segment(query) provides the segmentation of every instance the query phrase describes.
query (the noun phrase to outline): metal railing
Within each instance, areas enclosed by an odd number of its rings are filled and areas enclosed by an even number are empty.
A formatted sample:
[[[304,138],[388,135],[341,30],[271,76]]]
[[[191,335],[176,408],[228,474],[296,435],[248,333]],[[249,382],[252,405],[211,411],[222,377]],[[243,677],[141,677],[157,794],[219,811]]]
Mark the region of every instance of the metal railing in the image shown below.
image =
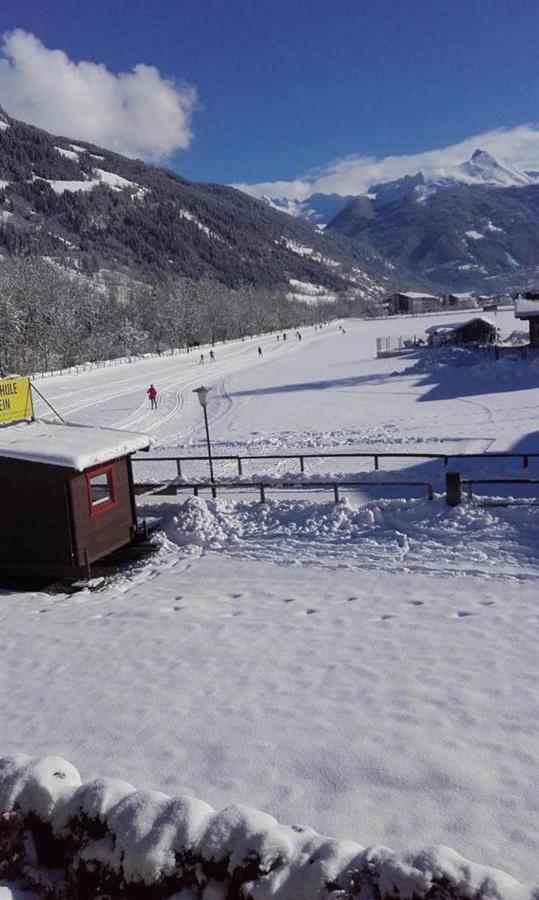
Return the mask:
[[[520,453],[504,452],[464,453],[450,454],[431,452],[410,452],[406,453],[385,451],[356,452],[352,451],[326,451],[326,452],[274,454],[230,454],[218,455],[212,454],[213,461],[233,461],[237,464],[238,475],[243,476],[243,467],[245,462],[255,462],[259,460],[296,460],[299,464],[300,474],[305,474],[305,461],[316,459],[333,459],[364,458],[373,460],[374,471],[379,471],[381,459],[434,459],[443,460],[445,468],[450,461],[479,459],[487,461],[494,459],[521,459],[523,469],[528,468],[529,460],[539,458],[539,452]],[[182,464],[190,462],[208,462],[208,455],[180,455],[161,457],[148,457],[136,456],[132,458],[134,463],[161,463],[172,462],[176,463],[177,477],[182,478]]]
[[[135,483],[136,493],[143,493],[163,496],[176,495],[180,492],[191,489],[196,497],[203,490],[211,491],[212,497],[216,498],[218,491],[233,489],[254,489],[259,491],[261,504],[266,502],[266,495],[269,490],[273,491],[327,489],[332,491],[335,503],[340,501],[340,488],[356,488],[367,487],[371,489],[382,487],[392,487],[425,488],[428,499],[433,500],[434,492],[432,483],[427,481],[394,481],[388,480],[373,482],[362,480],[350,480],[342,481],[328,480],[313,482],[280,481],[276,483],[256,480],[236,482],[173,482],[162,485],[157,485],[150,483]]]
[[[428,499],[433,501],[434,495],[433,483],[424,479],[412,480],[395,480],[378,476],[375,481],[343,475],[330,478],[316,477],[316,472],[307,480],[293,480],[290,475],[282,477],[268,475],[243,478],[243,465],[244,461],[271,460],[298,460],[300,468],[300,476],[305,473],[305,459],[332,459],[369,458],[374,461],[374,471],[379,471],[379,460],[390,458],[409,460],[430,459],[443,461],[445,465],[445,500],[450,507],[462,503],[462,488],[466,487],[469,499],[473,498],[475,485],[539,485],[539,478],[491,477],[471,477],[462,478],[460,472],[447,472],[448,460],[506,460],[519,459],[526,470],[530,459],[539,459],[539,452],[529,453],[496,452],[451,454],[428,453],[330,451],[310,453],[248,455],[244,454],[230,454],[213,456],[213,460],[236,461],[241,480],[184,480],[182,474],[182,463],[189,461],[208,462],[208,456],[133,457],[134,462],[165,463],[176,462],[177,479],[158,482],[134,482],[135,494],[172,495],[192,490],[196,497],[202,491],[210,491],[213,498],[217,497],[217,492],[225,490],[257,490],[260,494],[260,502],[265,504],[267,491],[304,491],[326,489],[332,491],[336,504],[340,499],[339,488],[367,488],[371,491],[376,489],[401,487],[426,489]],[[393,468],[392,473],[396,474],[400,471]]]
[[[467,487],[467,494],[469,499],[472,499],[474,495],[474,485],[497,485],[495,484],[506,485],[510,484],[517,485],[539,485],[539,479],[533,479],[489,478],[475,478],[471,479],[461,479],[461,485]]]

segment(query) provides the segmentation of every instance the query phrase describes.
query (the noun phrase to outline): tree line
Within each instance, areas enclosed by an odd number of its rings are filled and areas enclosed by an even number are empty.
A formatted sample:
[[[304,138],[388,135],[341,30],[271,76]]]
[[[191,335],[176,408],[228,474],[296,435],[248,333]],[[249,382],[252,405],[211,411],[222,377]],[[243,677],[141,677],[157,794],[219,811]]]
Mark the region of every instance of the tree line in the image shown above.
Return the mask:
[[[253,288],[235,290],[209,278],[196,281],[183,278],[144,282],[126,277],[115,281],[85,277],[38,257],[0,257],[0,320],[2,324],[2,339],[0,343],[0,376],[53,370],[83,363],[151,352],[160,353],[172,347],[185,348],[198,344],[215,343],[261,333],[300,327],[338,316],[365,314],[362,302],[348,299],[310,305],[289,298],[285,293]]]

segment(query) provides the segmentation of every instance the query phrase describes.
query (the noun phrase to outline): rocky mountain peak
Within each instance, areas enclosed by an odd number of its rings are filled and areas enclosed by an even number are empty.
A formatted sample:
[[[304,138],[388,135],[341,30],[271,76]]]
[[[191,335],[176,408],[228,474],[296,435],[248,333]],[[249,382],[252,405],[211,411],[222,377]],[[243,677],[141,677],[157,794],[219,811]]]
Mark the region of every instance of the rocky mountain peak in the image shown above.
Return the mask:
[[[497,160],[487,151],[477,148],[474,152],[471,157],[471,161],[476,163],[476,164],[480,163],[484,165],[492,165],[497,166],[498,164]]]

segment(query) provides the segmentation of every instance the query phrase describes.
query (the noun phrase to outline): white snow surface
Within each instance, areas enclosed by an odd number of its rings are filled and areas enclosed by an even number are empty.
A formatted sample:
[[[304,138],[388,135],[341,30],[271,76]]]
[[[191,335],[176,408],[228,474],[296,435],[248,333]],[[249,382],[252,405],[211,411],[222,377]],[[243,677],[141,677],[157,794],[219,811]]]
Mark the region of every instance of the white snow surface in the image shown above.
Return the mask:
[[[431,300],[442,302],[442,297],[435,295],[430,295],[423,292],[405,291],[407,292],[399,292],[400,296],[404,296],[410,299]]]
[[[308,246],[300,244],[298,242],[288,239],[283,236],[281,240],[288,250],[300,256],[309,258],[333,268],[338,268],[341,264],[335,260],[324,256],[319,252]],[[275,243],[279,244],[280,242],[276,240]]]
[[[111,172],[97,168],[93,170],[99,182],[103,183],[114,189],[122,190],[126,188],[135,188],[140,191],[144,190],[140,185]]]
[[[61,147],[54,146],[59,154],[67,158],[74,160],[79,160],[79,152]]]
[[[79,181],[59,180],[45,179],[51,186],[55,193],[60,194],[66,191],[76,192],[81,191],[89,191],[101,184],[105,184],[113,190],[136,189],[136,196],[143,196],[148,190],[116,174],[97,168],[92,170],[94,177]],[[67,151],[63,151],[62,148],[55,148],[65,155],[77,156],[76,152]]]
[[[0,593],[2,753],[61,754],[92,778],[105,775],[176,795],[187,787],[217,809],[236,802],[263,810],[285,823],[302,822],[322,833],[406,851],[438,843],[526,882],[537,880],[537,602],[539,555],[537,507],[508,499],[538,494],[535,486],[486,487],[497,505],[484,506],[476,499],[450,511],[440,498],[428,502],[424,491],[380,486],[380,479],[431,480],[437,492],[443,485],[443,461],[382,459],[377,473],[370,459],[307,459],[305,480],[331,476],[369,480],[368,488],[341,490],[349,499],[334,506],[330,492],[281,494],[269,487],[266,507],[247,489],[213,500],[183,497],[141,502],[141,515],[163,517],[156,555],[107,579],[101,588],[70,595],[3,589]],[[327,450],[460,453],[505,450],[538,452],[539,361],[536,356],[494,359],[467,351],[429,352],[393,359],[375,359],[376,336],[423,333],[443,315],[374,321],[352,320],[302,332],[303,340],[260,336],[215,347],[216,362],[201,367],[196,352],[43,380],[38,386],[61,413],[73,421],[150,433],[156,441],[151,456],[205,453],[204,423],[194,390],[202,381],[212,387],[208,412],[214,453],[252,454]],[[539,463],[531,457],[525,471],[521,462],[449,462],[464,473],[539,477]],[[299,474],[298,460],[244,462],[244,476]],[[151,464],[145,455],[135,465],[136,478],[155,481],[176,475],[175,463]],[[494,318],[504,336],[515,330],[513,311],[499,311]],[[183,464],[184,478],[208,478],[203,463]],[[150,381],[159,389],[159,409],[150,411],[145,393]],[[236,463],[215,462],[218,476],[237,477]],[[446,322],[467,321],[471,313],[449,313]]]
[[[97,179],[81,180],[61,180],[43,179],[50,184],[55,193],[60,194],[64,193],[66,191],[76,192],[81,191],[90,191],[100,183]]]
[[[518,318],[528,318],[531,316],[539,316],[539,300],[525,298],[521,296],[518,296],[515,302],[515,316]]]
[[[32,892],[25,891],[18,888],[14,885],[4,884],[0,884],[0,900],[38,900],[37,895]],[[0,121],[0,128],[2,123]]]
[[[70,468],[80,471],[151,446],[151,438],[143,434],[114,429],[71,424],[62,424],[55,421],[36,420],[29,422],[20,422],[0,427],[0,457],[24,460]]]
[[[290,278],[289,283],[294,291],[287,293],[287,298],[298,300],[307,304],[315,304],[321,302],[332,302],[336,300],[336,295],[321,285]]]
[[[213,231],[206,225],[200,221],[196,215],[187,210],[181,209],[178,214],[180,218],[193,222],[199,230],[203,232],[208,237],[223,242],[223,240],[217,233]]]

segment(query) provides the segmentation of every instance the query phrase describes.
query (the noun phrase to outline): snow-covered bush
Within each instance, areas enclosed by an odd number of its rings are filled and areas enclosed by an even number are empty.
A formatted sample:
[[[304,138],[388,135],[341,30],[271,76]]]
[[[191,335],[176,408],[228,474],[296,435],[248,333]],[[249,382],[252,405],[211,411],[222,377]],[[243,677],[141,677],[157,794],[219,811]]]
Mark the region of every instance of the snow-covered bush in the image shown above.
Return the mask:
[[[503,872],[472,863],[446,847],[432,847],[415,854],[399,855],[384,847],[365,848],[352,842],[327,839],[308,828],[284,826],[268,815],[243,806],[230,806],[219,812],[189,794],[173,799],[157,791],[138,791],[126,782],[110,779],[96,780],[83,784],[74,766],[56,756],[37,760],[21,755],[0,759],[0,879],[16,880],[40,900],[166,900],[359,900],[525,900],[530,894],[525,886]]]

